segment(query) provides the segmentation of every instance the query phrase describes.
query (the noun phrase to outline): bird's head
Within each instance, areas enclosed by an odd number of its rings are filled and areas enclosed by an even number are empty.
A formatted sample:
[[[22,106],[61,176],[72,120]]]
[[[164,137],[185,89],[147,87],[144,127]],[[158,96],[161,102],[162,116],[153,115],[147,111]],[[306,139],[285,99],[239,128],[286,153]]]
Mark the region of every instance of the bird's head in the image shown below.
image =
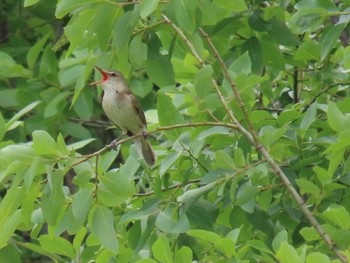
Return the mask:
[[[123,75],[118,71],[110,71],[104,70],[101,68],[97,66],[93,66],[102,74],[102,80],[91,83],[91,85],[104,84],[117,84],[122,81],[125,81]]]

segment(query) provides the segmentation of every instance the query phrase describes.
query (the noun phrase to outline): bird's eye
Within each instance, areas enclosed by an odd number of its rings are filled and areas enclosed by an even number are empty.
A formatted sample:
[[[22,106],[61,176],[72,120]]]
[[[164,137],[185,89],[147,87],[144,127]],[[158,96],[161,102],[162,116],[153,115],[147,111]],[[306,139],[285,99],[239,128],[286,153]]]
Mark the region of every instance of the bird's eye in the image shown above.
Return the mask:
[[[112,77],[117,77],[118,75],[118,74],[114,72],[112,73],[111,74]]]

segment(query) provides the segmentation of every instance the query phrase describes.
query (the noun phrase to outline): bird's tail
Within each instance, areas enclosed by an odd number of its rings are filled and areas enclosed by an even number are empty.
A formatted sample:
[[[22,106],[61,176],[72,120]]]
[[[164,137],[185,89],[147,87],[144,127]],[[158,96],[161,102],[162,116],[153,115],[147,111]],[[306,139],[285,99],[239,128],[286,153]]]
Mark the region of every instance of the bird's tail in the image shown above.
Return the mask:
[[[147,163],[151,166],[154,165],[156,158],[156,156],[149,142],[146,137],[142,136],[135,138],[134,141],[136,148],[140,156],[143,157],[146,162]]]

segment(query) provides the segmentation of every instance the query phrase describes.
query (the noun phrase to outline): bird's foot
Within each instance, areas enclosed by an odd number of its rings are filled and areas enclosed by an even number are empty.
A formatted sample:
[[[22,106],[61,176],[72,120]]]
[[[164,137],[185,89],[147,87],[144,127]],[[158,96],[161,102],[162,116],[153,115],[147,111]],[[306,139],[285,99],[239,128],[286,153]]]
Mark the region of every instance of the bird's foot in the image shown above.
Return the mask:
[[[110,143],[110,147],[116,150],[117,150],[118,144],[119,146],[118,142],[123,135],[119,136]]]
[[[147,138],[148,134],[146,131],[142,131],[142,133],[141,133],[144,138]]]

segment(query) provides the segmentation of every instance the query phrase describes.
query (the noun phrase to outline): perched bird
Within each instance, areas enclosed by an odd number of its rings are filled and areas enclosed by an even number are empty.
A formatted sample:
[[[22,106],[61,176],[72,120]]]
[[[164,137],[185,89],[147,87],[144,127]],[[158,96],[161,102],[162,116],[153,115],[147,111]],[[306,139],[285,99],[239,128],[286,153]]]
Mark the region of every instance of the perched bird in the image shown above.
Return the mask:
[[[102,106],[107,116],[117,127],[121,129],[123,133],[132,136],[139,134],[142,135],[134,139],[135,145],[139,154],[150,166],[154,165],[156,157],[154,152],[147,138],[147,134],[146,129],[147,125],[144,113],[135,97],[130,90],[123,75],[117,71],[107,71],[95,66],[95,67],[102,75],[102,80],[91,83],[93,85],[101,84],[103,88],[104,94],[102,100]]]

